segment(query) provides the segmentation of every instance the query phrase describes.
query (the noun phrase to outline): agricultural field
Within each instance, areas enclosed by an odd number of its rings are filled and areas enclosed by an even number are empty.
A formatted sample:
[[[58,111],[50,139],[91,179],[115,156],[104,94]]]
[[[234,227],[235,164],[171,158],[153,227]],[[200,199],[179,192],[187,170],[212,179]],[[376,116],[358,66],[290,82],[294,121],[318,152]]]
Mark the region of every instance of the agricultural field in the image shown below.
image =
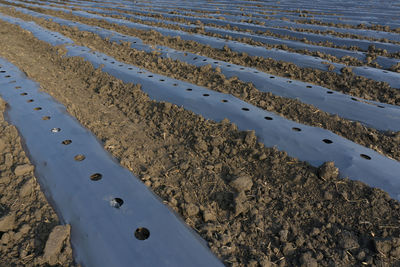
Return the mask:
[[[157,0],[98,0],[94,1],[68,0],[0,0],[0,266],[303,266],[400,266],[400,4],[395,1],[213,0],[185,1]]]

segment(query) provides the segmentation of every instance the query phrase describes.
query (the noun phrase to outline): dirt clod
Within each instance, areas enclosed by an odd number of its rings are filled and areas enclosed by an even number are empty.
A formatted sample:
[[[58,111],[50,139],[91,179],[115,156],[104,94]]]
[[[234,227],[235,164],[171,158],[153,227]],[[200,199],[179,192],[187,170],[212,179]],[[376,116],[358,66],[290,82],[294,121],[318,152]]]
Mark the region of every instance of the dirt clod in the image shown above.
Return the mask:
[[[347,250],[351,249],[355,249],[359,248],[359,245],[357,237],[356,238],[355,234],[345,230],[339,235],[339,244],[341,248]]]
[[[0,217],[0,232],[7,232],[7,231],[15,229],[17,227],[16,220],[16,215],[13,213],[10,214],[5,216],[4,215],[1,219]]]
[[[337,179],[337,178],[339,174],[339,169],[336,167],[335,166],[334,162],[325,162],[319,167],[318,172],[319,177],[323,180],[332,180]]]
[[[54,265],[59,264],[65,267],[68,262],[68,252],[71,252],[69,241],[70,237],[70,225],[59,225],[54,228],[50,234],[45,246],[43,258],[43,261],[49,263],[47,264]]]
[[[199,209],[196,205],[192,204],[187,204],[189,205],[186,205],[185,209],[188,216],[194,216],[198,214],[199,213]]]
[[[241,192],[250,190],[253,185],[253,183],[251,177],[247,176],[241,176],[230,182],[230,185],[234,188],[235,188],[237,192]]]
[[[29,164],[23,164],[25,165],[20,165],[16,167],[14,172],[16,176],[23,176],[27,174],[28,174],[34,170],[34,166]]]

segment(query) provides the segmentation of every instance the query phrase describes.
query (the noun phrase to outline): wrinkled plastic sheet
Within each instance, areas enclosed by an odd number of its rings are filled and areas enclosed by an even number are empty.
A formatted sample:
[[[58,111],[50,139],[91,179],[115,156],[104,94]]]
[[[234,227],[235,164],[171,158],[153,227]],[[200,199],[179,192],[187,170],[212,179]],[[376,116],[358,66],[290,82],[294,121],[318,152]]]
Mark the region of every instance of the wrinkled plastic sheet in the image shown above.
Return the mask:
[[[147,188],[143,183],[126,169],[122,168],[110,154],[106,152],[94,136],[66,112],[65,107],[54,101],[51,96],[40,91],[39,85],[30,80],[12,64],[0,58],[1,71],[7,71],[0,74],[0,95],[10,106],[7,113],[9,119],[17,128],[23,139],[32,162],[35,166],[35,172],[41,186],[47,197],[52,203],[63,222],[72,225],[71,240],[76,261],[84,266],[172,266],[223,266],[215,256],[211,254],[205,242],[190,229],[151,192]],[[151,232],[147,240],[136,239],[134,234],[136,229],[144,226]],[[94,173],[102,174],[102,180],[94,181],[89,178]],[[113,198],[122,198],[123,204],[120,208],[116,208]],[[83,154],[86,158],[81,162],[74,160],[74,155]],[[63,145],[62,140],[73,140],[70,145]],[[50,120],[42,120],[42,116],[50,116]],[[28,103],[27,99],[34,99],[33,103]],[[19,95],[26,91],[26,96]],[[33,109],[41,106],[41,110]]]

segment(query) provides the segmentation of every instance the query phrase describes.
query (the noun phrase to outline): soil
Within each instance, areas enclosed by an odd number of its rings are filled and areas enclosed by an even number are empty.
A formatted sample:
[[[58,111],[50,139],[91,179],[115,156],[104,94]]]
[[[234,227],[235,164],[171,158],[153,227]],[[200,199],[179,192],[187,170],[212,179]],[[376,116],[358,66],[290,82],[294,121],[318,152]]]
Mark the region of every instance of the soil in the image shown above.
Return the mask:
[[[338,178],[339,171],[331,161],[317,168],[289,156],[283,151],[262,146],[254,132],[238,131],[236,126],[225,119],[221,122],[213,122],[169,103],[151,101],[141,90],[139,84],[127,84],[105,73],[78,57],[63,57],[66,50],[62,47],[53,47],[37,39],[30,33],[16,26],[0,21],[0,55],[20,68],[32,79],[40,83],[41,88],[67,107],[68,112],[74,116],[103,142],[105,148],[138,177],[207,241],[212,251],[228,266],[400,266],[400,249],[400,203],[381,190],[372,188],[360,182]],[[127,62],[137,61],[140,66],[148,62],[148,68],[154,70],[158,69],[155,59],[146,54],[102,41],[96,35],[58,28],[64,35],[68,33],[78,41],[115,56],[124,57]],[[203,47],[200,51],[241,63],[250,62],[244,65],[267,63],[244,55],[232,58],[235,54],[229,51],[221,51]],[[154,40],[187,50],[202,48],[196,44],[147,32],[147,41]],[[195,73],[196,69],[179,62],[159,61],[163,68],[174,68],[176,75],[166,72],[167,76],[180,77],[179,72]],[[197,70],[198,84],[220,83],[225,77],[205,70]],[[337,76],[351,84],[350,89],[360,90],[358,77],[345,73]],[[56,228],[50,238],[67,239],[68,227],[62,229]],[[239,94],[245,87],[241,82],[233,80],[230,93]],[[278,109],[280,101],[288,101],[271,95],[264,99]],[[25,265],[17,254],[10,254],[11,260],[17,265]],[[380,87],[374,88],[369,81],[364,81],[368,92],[378,92]],[[51,252],[42,241],[41,252],[37,256]],[[58,223],[53,212],[53,222],[44,240]],[[4,172],[12,176],[12,166],[0,172],[2,182]],[[336,84],[328,80],[334,76],[321,76],[321,82]],[[132,30],[133,35],[144,37],[146,33]],[[279,70],[272,62],[263,68]],[[314,81],[319,74],[310,69],[313,78],[308,78]],[[91,21],[99,26],[117,26]],[[342,131],[357,131],[357,126]],[[24,215],[33,218],[29,211]],[[391,97],[387,96],[388,101],[395,101]],[[129,52],[133,54],[128,57],[124,54]]]
[[[55,48],[37,40],[28,33],[15,26],[1,22],[3,39],[1,55],[17,65],[66,106],[70,112],[99,137],[107,148],[160,196],[209,242],[210,248],[229,266],[268,266],[272,264],[297,266],[301,265],[307,266],[336,264],[341,265],[397,263],[396,247],[400,204],[380,190],[370,188],[362,183],[338,178],[336,168],[329,163],[318,169],[292,158],[281,152],[258,143],[253,132],[238,132],[236,127],[228,122],[217,123],[209,121],[173,105],[151,101],[141,91],[139,86],[126,84],[94,68],[79,58],[62,58],[58,53],[62,53],[63,48]],[[97,121],[113,122],[106,126]]]
[[[13,126],[9,124],[5,118],[7,105],[0,97],[0,266],[73,266],[72,250],[69,241],[69,226],[61,225],[57,216],[52,208],[47,201],[34,175],[34,167],[30,162],[23,149],[23,141],[19,136],[17,129]],[[49,236],[55,229],[66,229],[60,244],[56,247],[51,245],[51,241],[55,238]]]

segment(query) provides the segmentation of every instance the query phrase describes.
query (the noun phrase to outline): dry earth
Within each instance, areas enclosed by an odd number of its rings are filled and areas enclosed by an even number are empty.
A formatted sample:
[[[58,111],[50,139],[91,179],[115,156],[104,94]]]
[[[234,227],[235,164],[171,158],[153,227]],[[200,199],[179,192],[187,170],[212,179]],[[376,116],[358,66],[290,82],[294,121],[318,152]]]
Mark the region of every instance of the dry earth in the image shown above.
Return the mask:
[[[69,113],[74,116],[103,142],[105,148],[138,177],[207,241],[212,251],[228,266],[400,266],[400,203],[381,190],[372,188],[360,182],[339,178],[335,163],[326,163],[318,168],[290,157],[283,151],[266,147],[258,141],[254,132],[238,131],[236,126],[228,121],[213,122],[169,103],[155,102],[142,92],[139,84],[126,84],[77,57],[64,57],[64,47],[53,47],[37,39],[29,32],[0,20],[0,55],[23,70],[28,77],[40,83],[42,89],[67,107]],[[61,226],[54,212],[46,201],[34,177],[33,169],[23,150],[17,130],[0,116],[0,266],[40,266],[53,265],[68,266],[73,264],[69,242],[69,226]],[[311,115],[316,108],[269,94],[261,94],[250,84],[226,78],[205,68],[194,68],[181,62],[174,62],[104,41],[95,35],[37,20],[43,26],[62,33],[76,42],[129,63],[144,67],[152,71],[232,94],[246,101],[294,120],[332,130],[345,137],[399,159],[399,133],[382,133],[319,111],[317,116]],[[227,50],[218,50],[174,38],[166,38],[154,33],[137,31],[95,20],[83,19],[56,12],[46,12],[66,18],[111,29],[139,37],[149,43],[166,45],[178,49],[201,53],[218,59],[255,67],[259,69],[326,86],[331,89],[359,96],[369,95],[373,99],[398,105],[400,97],[397,89],[346,73],[339,75],[299,68],[291,64],[239,55]],[[29,17],[2,8],[1,11],[25,19]]]

